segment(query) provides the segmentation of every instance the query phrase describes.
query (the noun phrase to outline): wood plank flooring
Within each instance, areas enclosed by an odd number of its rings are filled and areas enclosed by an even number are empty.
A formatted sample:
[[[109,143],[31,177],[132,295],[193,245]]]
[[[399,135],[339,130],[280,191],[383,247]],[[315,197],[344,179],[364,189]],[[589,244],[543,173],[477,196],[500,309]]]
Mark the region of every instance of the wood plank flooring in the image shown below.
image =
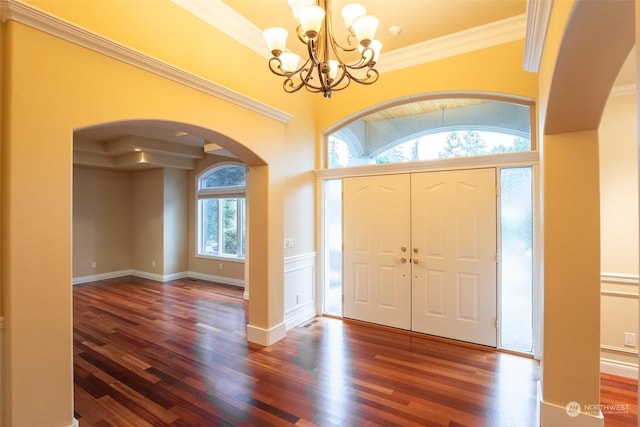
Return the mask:
[[[288,332],[286,338],[267,348],[247,343],[245,335],[247,316],[241,289],[186,279],[164,284],[137,278],[128,277],[74,286],[74,343],[75,415],[81,427],[134,426],[459,426],[523,427],[536,425],[536,382],[539,377],[538,364],[534,360],[509,354],[465,347],[426,338],[320,317]],[[603,402],[631,402],[628,413],[605,417],[607,427],[635,425],[637,382],[603,375]]]

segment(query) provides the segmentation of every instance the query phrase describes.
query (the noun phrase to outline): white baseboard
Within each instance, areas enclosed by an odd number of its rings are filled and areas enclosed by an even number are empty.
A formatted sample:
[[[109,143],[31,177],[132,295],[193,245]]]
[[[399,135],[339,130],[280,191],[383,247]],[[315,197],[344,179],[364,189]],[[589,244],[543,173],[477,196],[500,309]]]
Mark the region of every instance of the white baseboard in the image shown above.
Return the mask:
[[[186,274],[190,278],[192,278],[219,283],[243,288],[245,287],[245,283],[243,279],[238,279],[220,276],[202,273],[190,271]]]
[[[71,423],[70,427],[79,427],[79,421],[75,418],[74,417],[72,424]]]
[[[75,285],[97,281],[129,276],[139,277],[160,282],[168,282],[173,280],[182,279],[187,277],[229,285],[236,286],[244,288],[244,280],[188,271],[163,275],[132,269],[124,270],[79,277],[73,278],[72,284]],[[248,293],[245,298],[248,299]]]
[[[315,302],[312,300],[304,304],[302,304],[286,313],[285,312],[285,317],[286,329],[287,331],[300,325],[315,317],[317,314],[315,306]]]
[[[77,277],[73,278],[72,283],[74,285],[92,282],[97,281],[110,279],[128,276],[133,274],[133,270],[129,269],[130,270],[124,270],[111,272],[85,276]]]
[[[265,346],[269,346],[275,343],[286,336],[286,324],[283,322],[267,330],[256,326],[251,325],[247,325],[247,340],[250,342]]]
[[[186,272],[175,273],[164,275],[147,272],[139,270],[132,270],[132,276],[143,278],[160,282],[167,282],[184,278],[188,277],[188,273]]]
[[[619,361],[611,359],[601,358],[600,365],[600,372],[618,376],[630,378],[637,379],[639,375],[639,371],[638,364]]]
[[[574,406],[577,410],[571,411],[565,406],[560,406],[543,401],[540,383],[538,380],[538,402],[539,424],[542,427],[604,427],[604,417],[601,411],[597,416],[581,411],[579,402]]]

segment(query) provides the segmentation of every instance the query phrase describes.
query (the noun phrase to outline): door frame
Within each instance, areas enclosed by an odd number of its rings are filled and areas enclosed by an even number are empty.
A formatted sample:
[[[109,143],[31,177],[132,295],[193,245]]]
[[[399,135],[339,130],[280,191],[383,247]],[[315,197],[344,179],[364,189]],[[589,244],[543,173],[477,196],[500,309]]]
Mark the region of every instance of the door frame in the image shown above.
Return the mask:
[[[542,285],[541,218],[539,188],[540,176],[539,172],[540,154],[537,150],[525,152],[505,153],[474,157],[451,158],[378,165],[366,165],[353,167],[315,170],[316,182],[317,207],[316,211],[318,222],[316,237],[318,244],[318,267],[316,271],[316,305],[317,313],[323,313],[324,295],[325,268],[324,249],[325,218],[323,214],[324,210],[324,181],[328,180],[359,176],[428,172],[495,167],[498,174],[501,168],[526,167],[532,167],[533,221],[533,305],[532,309],[533,317],[533,357],[539,361],[542,354],[541,344],[542,306]],[[499,296],[501,289],[501,278],[499,274],[497,291]],[[500,330],[500,312],[498,312],[498,334]],[[501,303],[498,295],[497,304]],[[500,243],[498,239],[498,251]]]

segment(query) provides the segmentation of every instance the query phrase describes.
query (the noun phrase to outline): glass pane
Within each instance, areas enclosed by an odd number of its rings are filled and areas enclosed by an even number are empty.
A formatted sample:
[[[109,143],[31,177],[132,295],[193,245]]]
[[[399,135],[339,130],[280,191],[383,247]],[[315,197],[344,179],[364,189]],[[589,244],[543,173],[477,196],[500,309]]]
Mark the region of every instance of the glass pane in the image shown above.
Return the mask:
[[[502,347],[511,350],[526,352],[532,352],[532,341],[533,333],[532,329],[533,275],[533,213],[532,190],[532,171],[530,167],[502,169],[500,179],[501,196],[500,200],[501,214],[501,252],[500,261],[501,283],[501,315],[500,342]]]
[[[333,315],[342,316],[342,311],[342,199],[341,195],[342,191],[342,184],[341,180],[327,180],[324,184],[324,255],[325,259],[324,272],[324,313]]]
[[[211,173],[201,178],[200,184],[200,188],[219,188],[228,187],[245,186],[246,169],[242,166],[225,166],[213,170]]]
[[[474,156],[513,152],[530,151],[530,139],[512,135],[494,132],[468,131],[457,131],[441,132],[422,136],[399,144],[374,157],[374,162],[378,164],[404,162],[418,160],[431,160],[441,158],[450,158]]]
[[[218,248],[218,199],[205,199],[199,201],[201,209],[201,216],[202,220],[201,225],[200,254],[214,255],[217,254]]]
[[[227,255],[237,255],[238,251],[238,206],[237,199],[221,199],[223,214],[222,223],[223,221],[222,238],[222,249],[221,253]]]
[[[334,168],[345,167],[350,165],[351,154],[348,146],[346,142],[334,136],[330,136],[328,139],[328,156],[329,168]]]
[[[246,251],[246,247],[245,230],[246,224],[245,220],[246,216],[246,204],[244,198],[238,198],[239,210],[240,210],[239,215],[239,219],[240,223],[239,232],[240,250],[237,256],[244,257]]]
[[[341,128],[328,136],[327,143],[328,168],[334,168],[371,164],[380,164],[454,157],[462,157],[531,150],[530,106],[504,100],[473,98],[442,98],[420,100],[398,105],[372,113]]]

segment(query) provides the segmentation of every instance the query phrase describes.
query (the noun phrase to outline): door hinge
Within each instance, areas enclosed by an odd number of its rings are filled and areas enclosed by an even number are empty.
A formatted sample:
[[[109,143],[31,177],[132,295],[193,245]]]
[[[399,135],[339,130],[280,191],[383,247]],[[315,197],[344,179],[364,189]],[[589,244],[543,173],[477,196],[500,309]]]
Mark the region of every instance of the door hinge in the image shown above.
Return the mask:
[[[495,262],[498,263],[499,263],[499,255],[496,251],[495,256]]]

